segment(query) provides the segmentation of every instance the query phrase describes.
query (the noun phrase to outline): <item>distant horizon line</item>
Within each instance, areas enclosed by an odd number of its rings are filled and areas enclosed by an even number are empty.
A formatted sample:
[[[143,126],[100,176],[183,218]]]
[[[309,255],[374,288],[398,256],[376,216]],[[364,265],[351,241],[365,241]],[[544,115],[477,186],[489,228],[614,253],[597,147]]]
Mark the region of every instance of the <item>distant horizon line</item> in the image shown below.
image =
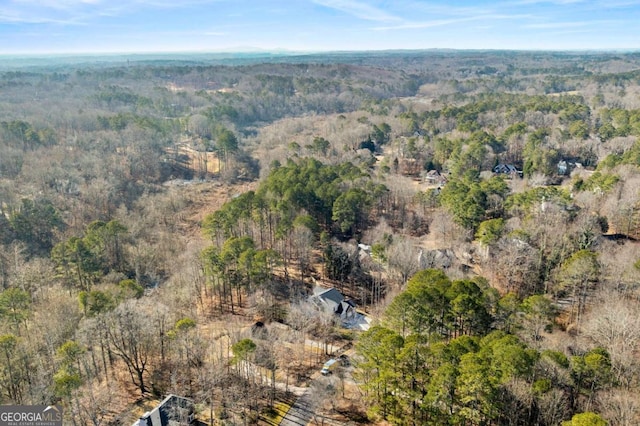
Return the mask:
[[[299,55],[334,54],[401,52],[432,52],[436,51],[455,52],[537,52],[564,53],[633,53],[640,52],[640,47],[634,48],[594,48],[550,49],[526,48],[519,49],[505,48],[416,48],[370,49],[315,50],[293,50],[282,48],[267,49],[257,48],[239,48],[216,50],[193,50],[139,51],[112,51],[92,52],[88,51],[74,52],[63,52],[59,51],[49,52],[0,52],[0,57],[25,58],[66,57],[91,57],[114,56],[187,55],[276,55],[284,56]]]

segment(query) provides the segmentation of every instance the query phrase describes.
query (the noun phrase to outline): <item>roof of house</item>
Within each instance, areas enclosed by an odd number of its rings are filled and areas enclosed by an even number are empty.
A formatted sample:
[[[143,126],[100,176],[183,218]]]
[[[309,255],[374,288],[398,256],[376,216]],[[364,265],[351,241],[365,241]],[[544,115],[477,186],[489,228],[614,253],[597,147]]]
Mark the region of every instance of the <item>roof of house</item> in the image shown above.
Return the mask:
[[[146,413],[137,420],[133,426],[168,426],[174,421],[188,422],[190,425],[193,421],[193,401],[187,398],[182,397],[170,394],[156,407],[151,411]]]
[[[521,170],[520,172],[514,165],[508,164],[498,164],[493,168],[493,172],[495,173],[514,174],[521,174]]]
[[[424,174],[424,179],[426,180],[444,182],[447,180],[446,176],[441,173],[437,170],[430,170]]]
[[[314,295],[314,296],[327,302],[332,302],[336,305],[340,304],[344,300],[344,296],[335,288],[331,288],[323,291]]]
[[[510,164],[499,164],[495,166],[493,170],[496,172],[516,172],[518,171],[516,167]]]

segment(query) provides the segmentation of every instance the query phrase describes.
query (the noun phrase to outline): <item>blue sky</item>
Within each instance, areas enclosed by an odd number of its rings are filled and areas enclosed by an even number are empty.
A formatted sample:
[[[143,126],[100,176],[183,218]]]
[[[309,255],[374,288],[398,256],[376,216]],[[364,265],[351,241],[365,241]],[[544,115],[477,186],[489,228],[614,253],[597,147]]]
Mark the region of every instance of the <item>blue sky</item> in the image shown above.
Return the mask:
[[[463,49],[530,49],[543,50],[640,49],[640,0],[511,0],[497,1],[340,0],[16,0],[0,0],[0,54],[147,52],[266,50],[282,49],[300,51],[410,49],[446,48]]]

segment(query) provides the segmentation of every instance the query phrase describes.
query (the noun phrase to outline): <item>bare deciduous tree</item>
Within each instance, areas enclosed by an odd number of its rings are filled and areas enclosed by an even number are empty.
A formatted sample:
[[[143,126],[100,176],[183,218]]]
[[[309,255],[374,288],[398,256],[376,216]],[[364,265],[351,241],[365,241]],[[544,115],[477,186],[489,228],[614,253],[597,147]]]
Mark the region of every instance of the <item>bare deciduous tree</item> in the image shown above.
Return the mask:
[[[108,316],[107,323],[109,340],[114,353],[124,362],[129,372],[132,381],[139,389],[143,397],[147,391],[146,377],[153,357],[157,352],[159,344],[158,339],[158,333],[153,320],[154,312],[157,307],[134,299],[125,301]]]
[[[405,284],[410,277],[418,271],[420,267],[419,251],[413,242],[408,238],[397,236],[388,249],[388,265],[390,274],[397,277],[397,282],[401,285]]]
[[[609,421],[611,425],[622,426],[633,426],[639,424],[640,420],[640,399],[635,391],[615,389],[604,393],[599,398],[599,410],[605,419]]]
[[[603,296],[593,307],[589,313],[581,332],[596,344],[605,348],[611,356],[612,367],[617,380],[628,388],[637,384],[640,372],[637,362],[636,354],[640,347],[640,308],[637,301],[621,298],[619,294],[611,293]]]

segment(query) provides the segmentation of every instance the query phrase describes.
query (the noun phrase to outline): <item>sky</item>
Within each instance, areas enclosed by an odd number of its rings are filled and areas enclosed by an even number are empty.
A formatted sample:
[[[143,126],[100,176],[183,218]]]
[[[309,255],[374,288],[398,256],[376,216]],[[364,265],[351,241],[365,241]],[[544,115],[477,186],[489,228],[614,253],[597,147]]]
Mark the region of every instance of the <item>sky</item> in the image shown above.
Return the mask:
[[[107,53],[267,51],[285,50],[299,52],[418,49],[614,50],[640,49],[640,0],[506,0],[502,1],[436,0],[431,1],[409,0],[0,0],[0,54]]]

